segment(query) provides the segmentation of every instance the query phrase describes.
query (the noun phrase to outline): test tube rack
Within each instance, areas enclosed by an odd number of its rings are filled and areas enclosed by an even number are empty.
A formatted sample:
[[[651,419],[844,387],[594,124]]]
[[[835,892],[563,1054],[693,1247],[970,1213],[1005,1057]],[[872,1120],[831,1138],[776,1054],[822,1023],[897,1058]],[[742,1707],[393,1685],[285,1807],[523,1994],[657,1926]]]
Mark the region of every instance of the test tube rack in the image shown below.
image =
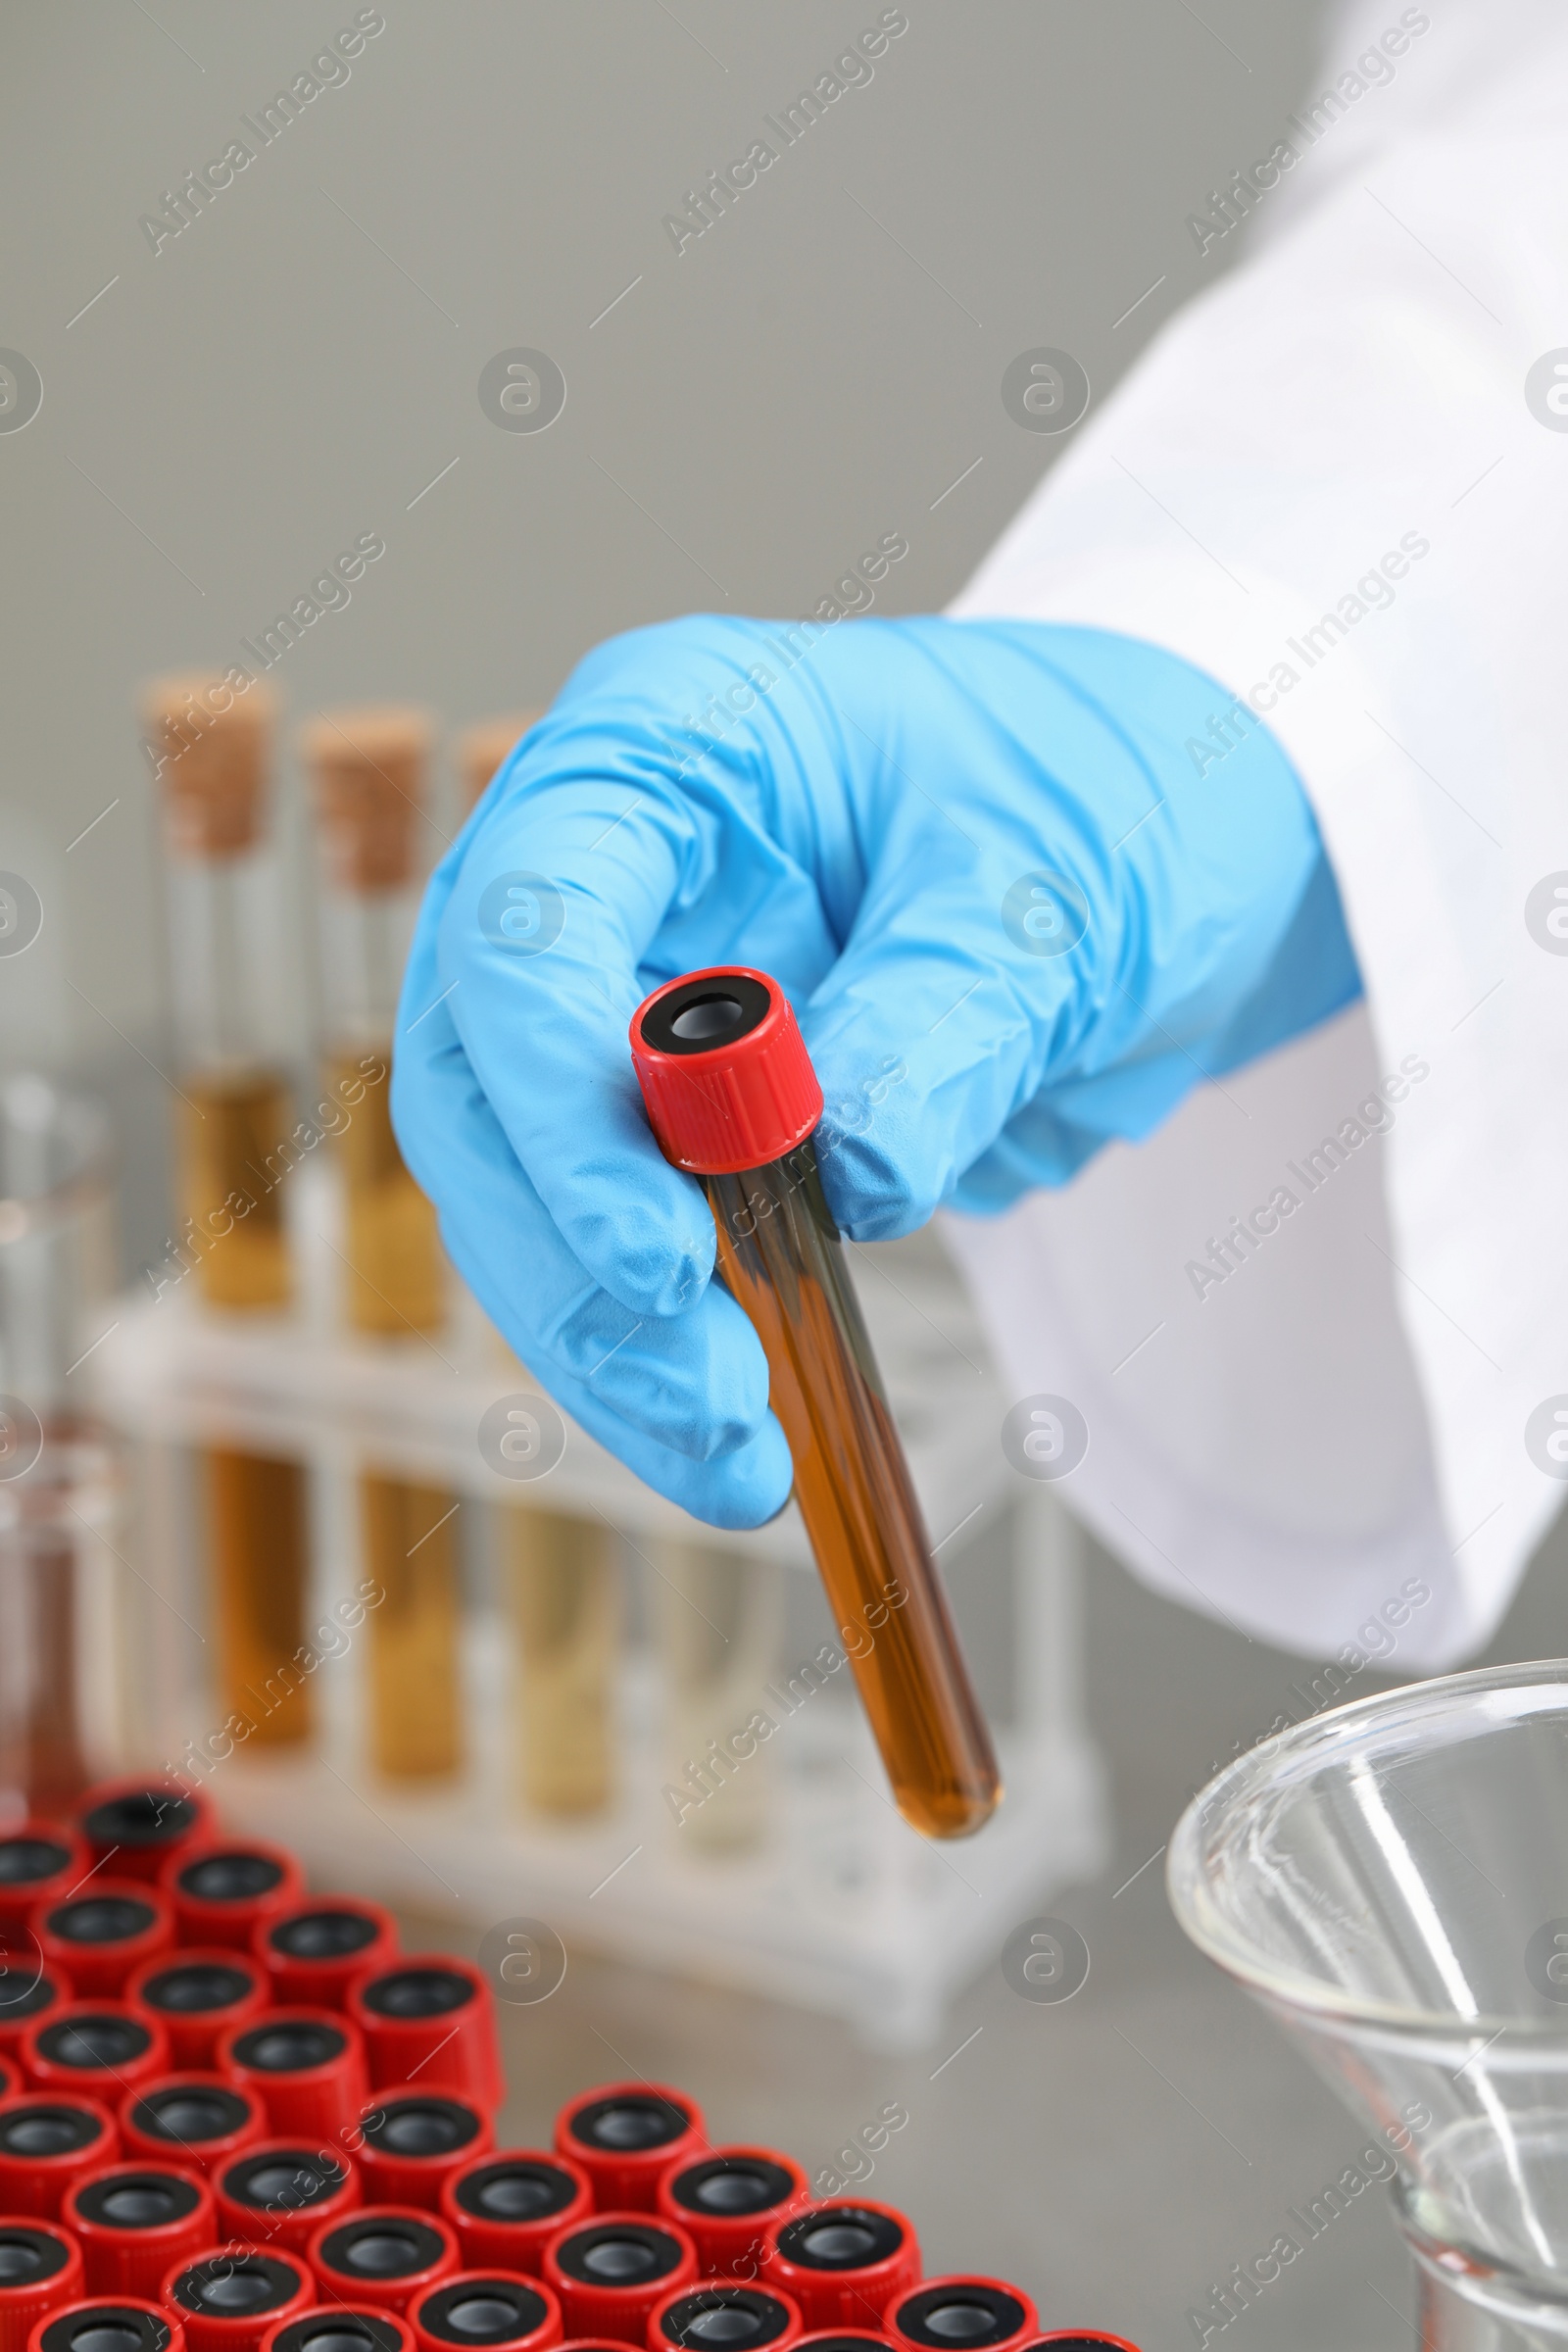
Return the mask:
[[[318,1881],[487,1927],[521,1917],[546,1923],[565,1943],[839,2015],[869,2044],[900,2049],[929,2044],[956,1990],[996,1959],[1010,1930],[1107,1859],[1103,1774],[1082,1719],[1077,1596],[1082,1537],[1049,1486],[1024,1481],[1007,1467],[998,1437],[1007,1402],[953,1264],[929,1237],[854,1253],[858,1287],[925,1513],[946,1566],[1005,1519],[1012,1700],[998,1728],[1007,1800],[981,1837],[950,1848],[921,1839],[895,1812],[845,1669],[779,1724],[762,1767],[774,1775],[769,1835],[756,1850],[722,1858],[693,1849],[663,1793],[657,1659],[648,1647],[628,1649],[621,1679],[618,1793],[606,1811],[571,1823],[520,1814],[506,1786],[506,1628],[482,1589],[470,1595],[463,1637],[468,1764],[453,1781],[417,1787],[374,1777],[365,1762],[355,1639],[316,1673],[318,1731],[309,1745],[281,1751],[240,1746],[203,1765],[205,1784],[228,1824],[298,1846]],[[330,1168],[306,1162],[287,1186],[302,1309],[294,1315],[223,1316],[201,1305],[194,1281],[122,1298],[88,1362],[99,1412],[127,1442],[134,1468],[136,1598],[147,1623],[136,1645],[137,1766],[210,1755],[216,1724],[189,1464],[195,1447],[233,1446],[299,1458],[310,1470],[315,1564],[310,1625],[349,1621],[359,1569],[352,1495],[367,1468],[446,1486],[466,1505],[545,1507],[609,1524],[636,1562],[662,1537],[715,1545],[814,1578],[797,1511],[748,1536],[713,1531],[655,1494],[574,1423],[551,1475],[532,1484],[500,1476],[478,1449],[480,1418],[502,1397],[538,1389],[464,1294],[446,1332],[384,1346],[346,1336],[333,1317],[338,1201]],[[781,1656],[773,1690],[787,1698],[795,1661]]]

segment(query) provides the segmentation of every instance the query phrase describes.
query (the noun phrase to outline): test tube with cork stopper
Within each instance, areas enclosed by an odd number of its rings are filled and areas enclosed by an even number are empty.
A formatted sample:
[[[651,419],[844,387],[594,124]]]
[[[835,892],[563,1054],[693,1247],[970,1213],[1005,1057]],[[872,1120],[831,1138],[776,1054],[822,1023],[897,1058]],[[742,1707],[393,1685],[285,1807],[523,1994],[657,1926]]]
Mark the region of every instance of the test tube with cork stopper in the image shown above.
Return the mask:
[[[311,782],[321,861],[323,1092],[343,1187],[343,1316],[350,1330],[388,1341],[416,1344],[443,1326],[447,1312],[447,1280],[434,1210],[403,1162],[390,1118],[392,1027],[422,879],[431,727],[423,711],[389,708],[322,713],[305,729],[300,746]],[[460,1608],[457,1497],[442,1486],[367,1469],[357,1481],[364,1568],[384,1595],[367,1622],[368,1725],[372,1761],[386,1775],[409,1780],[444,1778],[462,1762],[459,1657]]]
[[[292,1304],[294,1284],[282,1208],[294,1115],[290,1088],[271,1035],[270,1007],[278,992],[281,930],[267,831],[274,705],[268,685],[231,669],[224,678],[197,675],[157,680],[144,695],[142,712],[148,749],[162,796],[169,869],[169,937],[178,1059],[176,1110],[179,1180],[184,1218],[179,1255],[211,1307],[237,1312],[278,1311]],[[308,1534],[305,1471],[296,1460],[214,1446],[202,1458],[222,1704],[251,1725],[250,1738],[264,1746],[298,1742],[311,1731],[311,1685],[277,1674],[305,1640]]]
[[[613,1788],[615,1673],[621,1634],[620,1579],[614,1537],[602,1523],[529,1505],[502,1503],[497,1509],[502,1586],[512,1623],[515,1688],[514,1779],[522,1807],[536,1813],[566,1818],[594,1813],[609,1804]],[[524,710],[472,725],[458,740],[459,774],[465,818],[540,712]]]

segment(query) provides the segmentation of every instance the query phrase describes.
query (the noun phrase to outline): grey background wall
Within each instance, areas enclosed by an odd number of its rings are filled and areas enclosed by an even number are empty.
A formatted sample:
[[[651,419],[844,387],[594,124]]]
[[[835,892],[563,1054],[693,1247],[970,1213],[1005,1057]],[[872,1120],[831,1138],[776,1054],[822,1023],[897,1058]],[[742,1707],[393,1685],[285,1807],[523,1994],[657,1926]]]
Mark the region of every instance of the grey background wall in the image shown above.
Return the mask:
[[[678,252],[662,222],[697,182],[746,150],[881,12],[880,0],[800,0],[759,8],[722,0],[384,0],[382,29],[266,146],[249,126],[358,14],[354,0],[133,0],[115,6],[14,11],[6,36],[0,169],[10,245],[0,333],[42,376],[43,406],[25,430],[0,434],[9,616],[0,646],[0,864],[28,876],[46,906],[37,946],[0,963],[3,1059],[82,1066],[115,1094],[130,1154],[129,1252],[160,1218],[159,1160],[163,1005],[156,823],[131,713],[138,681],[164,668],[231,661],[362,532],[381,534],[387,553],[276,664],[287,731],[323,705],[386,697],[429,703],[448,724],[549,697],[576,656],[608,632],[696,607],[802,612],[882,533],[907,537],[878,610],[940,607],[1024,497],[1059,444],[1018,428],[998,390],[1008,359],[1042,343],[1076,354],[1100,398],[1168,314],[1224,263],[1224,247],[1201,261],[1183,221],[1220,176],[1270,142],[1309,74],[1318,13],[1295,0],[1104,0],[1091,12],[1051,0],[907,0],[907,28],[716,223]],[[499,430],[476,395],[485,363],[514,347],[543,349],[565,375],[566,407],[546,432]],[[237,137],[256,155],[188,225],[153,244],[140,219]],[[307,908],[294,894],[278,959],[280,1011],[297,1033]]]

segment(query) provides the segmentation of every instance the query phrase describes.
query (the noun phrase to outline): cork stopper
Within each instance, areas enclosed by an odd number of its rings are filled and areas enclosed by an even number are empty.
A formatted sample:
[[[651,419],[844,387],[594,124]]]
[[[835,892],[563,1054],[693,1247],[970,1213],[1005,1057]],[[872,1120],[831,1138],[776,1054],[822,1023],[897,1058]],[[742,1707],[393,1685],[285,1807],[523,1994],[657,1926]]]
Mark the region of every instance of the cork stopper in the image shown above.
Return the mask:
[[[254,679],[240,692],[225,677],[194,671],[153,680],[142,693],[140,709],[144,734],[162,793],[171,845],[177,856],[214,860],[242,855],[257,846],[264,827],[276,700],[267,682]]]
[[[383,892],[406,887],[416,874],[416,826],[422,809],[432,738],[429,715],[421,710],[384,707],[321,713],[301,732],[300,747],[312,783],[321,843],[331,880],[338,889],[358,893]]]
[[[543,716],[542,709],[530,709],[480,721],[467,728],[459,739],[458,750],[463,798],[462,812],[465,816],[469,812],[505,760],[520,739]]]

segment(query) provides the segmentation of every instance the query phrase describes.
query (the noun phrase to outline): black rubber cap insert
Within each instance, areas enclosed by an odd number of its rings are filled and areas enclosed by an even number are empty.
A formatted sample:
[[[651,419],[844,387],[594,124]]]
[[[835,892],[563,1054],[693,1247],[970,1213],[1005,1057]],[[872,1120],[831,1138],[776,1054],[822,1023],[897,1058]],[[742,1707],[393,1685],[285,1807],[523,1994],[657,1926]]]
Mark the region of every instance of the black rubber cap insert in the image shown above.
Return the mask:
[[[237,2092],[219,2085],[173,2084],[153,2090],[136,2101],[130,2121],[144,2135],[168,2141],[173,2147],[221,2138],[243,2128],[256,2111],[253,2102]]]
[[[289,1957],[302,1960],[327,1960],[349,1956],[373,1942],[379,1931],[374,1920],[358,1912],[329,1908],[323,1908],[295,1915],[270,1931],[269,1940],[273,1948]]]
[[[682,2207],[697,2214],[710,2217],[748,2216],[772,2210],[795,2194],[796,2183],[784,2168],[760,2158],[722,2156],[704,2160],[685,2169],[671,2184],[673,2197]]]
[[[707,2352],[744,2352],[775,2342],[790,2328],[790,2315],[782,2303],[764,2292],[745,2286],[713,2286],[694,2289],[663,2312],[659,2323],[662,2335],[672,2345],[707,2348]]]
[[[215,1962],[174,1963],[148,1980],[139,1996],[159,2010],[175,2015],[201,2015],[220,2010],[246,1998],[255,1988],[255,1979],[241,1967]]]
[[[116,2071],[144,2054],[151,2045],[151,2034],[135,2018],[110,2013],[78,2014],[46,2027],[38,2034],[38,2052],[55,2064],[89,2071]]]
[[[179,1890],[194,1900],[216,1903],[250,1901],[274,1889],[284,1876],[280,1865],[270,1858],[242,1848],[207,1854],[189,1863],[176,1875]]]
[[[690,2127],[690,2117],[671,2102],[653,2095],[623,2094],[586,2104],[571,2116],[571,2134],[591,2148],[611,2153],[630,2153],[657,2148],[680,2138]]]
[[[437,2339],[460,2346],[498,2347],[514,2344],[532,2334],[545,2323],[548,2308],[542,2298],[514,2278],[466,2278],[461,2283],[435,2288],[417,2303],[418,2328]]]
[[[390,2318],[371,2312],[344,2311],[309,2313],[279,2328],[276,2352],[397,2352],[402,2336]]]
[[[15,2223],[0,2226],[0,2289],[31,2284],[54,2277],[69,2261],[69,2244],[59,2233]]]
[[[374,1978],[359,1994],[365,2005],[375,2014],[392,2019],[419,2020],[448,2014],[470,2003],[475,1997],[475,1987],[458,1971],[435,1968],[404,1968]]]
[[[45,2097],[24,2108],[14,2109],[0,2117],[0,2152],[12,2156],[43,2159],[78,2152],[106,2135],[102,2121],[81,2108],[49,2102]]]
[[[408,2158],[444,2157],[468,2144],[478,2134],[481,2120],[477,2111],[460,2101],[431,2096],[391,2099],[362,2121],[366,2142],[375,2151]]]
[[[75,2206],[85,2218],[103,2227],[130,2230],[161,2228],[188,2217],[200,2200],[195,2182],[151,2169],[143,2173],[124,2172],[84,2183],[75,2194]]]
[[[315,2259],[341,2276],[365,2281],[409,2278],[441,2260],[444,2240],[434,2229],[402,2215],[377,2215],[373,2212],[351,2219],[325,2236]]]
[[[32,2019],[60,2001],[62,1994],[57,1982],[43,1971],[31,1976],[24,1976],[19,1972],[14,1978],[9,1971],[0,1980],[0,2024],[15,2025]]]
[[[87,1896],[60,1904],[49,1912],[46,1923],[50,1933],[67,1940],[85,1945],[102,1945],[138,1936],[156,1924],[157,1914],[152,1905],[132,1897],[109,1896]]]
[[[214,2255],[187,2267],[170,2289],[173,2300],[184,2310],[211,2317],[241,2319],[280,2308],[308,2281],[306,2272],[285,2260],[258,2252]]]
[[[91,1809],[82,1826],[92,1844],[145,1847],[173,1842],[185,1836],[196,1826],[199,1811],[191,1799],[154,1788],[123,1793]]]
[[[614,2221],[585,2225],[554,2244],[554,2258],[568,2278],[599,2288],[640,2288],[677,2269],[684,2255],[677,2239],[656,2226]]]
[[[798,2266],[829,2272],[848,2272],[880,2263],[897,2253],[905,2242],[903,2230],[888,2217],[852,2204],[826,2206],[788,2223],[778,2234],[779,2251]]]
[[[259,2209],[299,2211],[328,2200],[343,2188],[347,2176],[343,2166],[305,2147],[270,2150],[237,2159],[224,2173],[220,2183],[224,2194],[234,2203]]]
[[[307,2019],[286,2020],[275,2023],[263,2022],[234,2040],[232,2056],[239,2065],[255,2071],[278,2074],[306,2071],[333,2062],[347,2048],[347,2036],[337,2029]]]
[[[940,2282],[913,2291],[899,2304],[896,2316],[900,2331],[918,2344],[932,2347],[934,2352],[958,2352],[961,2347],[981,2348],[999,2343],[1015,2334],[1026,2319],[1023,2305],[1014,2297],[999,2289],[973,2282]]]
[[[0,1840],[0,1886],[24,1887],[51,1877],[67,1866],[71,1859],[71,1848],[52,1840],[19,1836]]]
[[[545,2160],[501,2159],[467,2174],[456,2188],[457,2201],[467,2212],[492,2222],[534,2223],[565,2210],[578,2194],[578,2184],[571,2175]]]
[[[100,2304],[93,2308],[69,2310],[46,2324],[41,2338],[42,2352],[166,2352],[172,2339],[169,2323],[137,2307]]]

